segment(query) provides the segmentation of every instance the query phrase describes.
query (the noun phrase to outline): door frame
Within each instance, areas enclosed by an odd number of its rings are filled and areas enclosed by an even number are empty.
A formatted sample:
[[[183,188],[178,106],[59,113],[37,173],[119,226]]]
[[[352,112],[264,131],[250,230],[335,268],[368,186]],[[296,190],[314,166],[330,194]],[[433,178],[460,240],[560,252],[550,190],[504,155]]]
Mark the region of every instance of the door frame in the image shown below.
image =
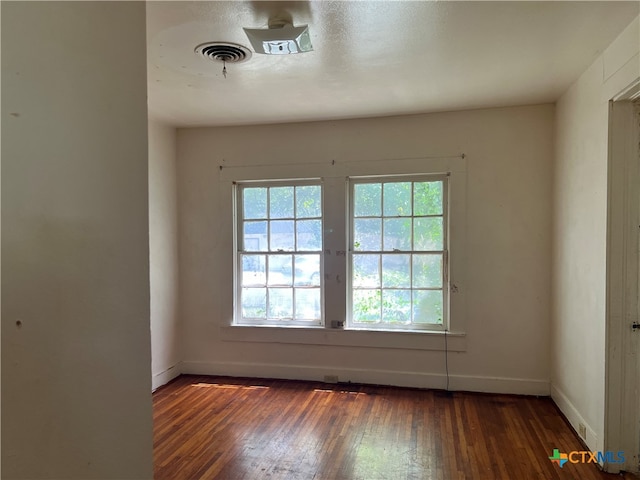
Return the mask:
[[[640,319],[640,311],[638,303],[640,264],[639,246],[640,228],[640,106],[640,81],[637,81],[609,103],[608,191],[607,196],[606,322],[605,409],[604,447],[606,451],[624,452],[625,460],[624,464],[605,462],[603,468],[608,472],[617,473],[621,470],[640,473],[640,366],[638,359],[640,348],[640,330],[632,331],[631,324]]]

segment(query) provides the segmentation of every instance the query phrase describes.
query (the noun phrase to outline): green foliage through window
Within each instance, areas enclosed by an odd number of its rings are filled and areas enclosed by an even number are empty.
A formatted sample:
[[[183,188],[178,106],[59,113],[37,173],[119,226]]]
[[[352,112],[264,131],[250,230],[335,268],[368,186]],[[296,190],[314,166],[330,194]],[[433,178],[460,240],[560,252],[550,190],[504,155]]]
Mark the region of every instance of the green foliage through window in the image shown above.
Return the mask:
[[[444,181],[365,181],[353,183],[353,201],[351,274],[352,278],[351,317],[354,324],[404,325],[421,324],[443,324],[444,282],[445,219],[444,210]]]

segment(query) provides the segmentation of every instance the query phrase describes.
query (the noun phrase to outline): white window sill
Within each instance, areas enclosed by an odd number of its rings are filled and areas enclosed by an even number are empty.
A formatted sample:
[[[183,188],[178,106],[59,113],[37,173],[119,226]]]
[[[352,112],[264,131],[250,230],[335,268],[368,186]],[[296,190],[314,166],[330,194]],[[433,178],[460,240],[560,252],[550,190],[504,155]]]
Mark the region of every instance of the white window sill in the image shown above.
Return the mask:
[[[433,331],[380,331],[345,329],[329,329],[322,327],[294,327],[233,325],[220,328],[221,337],[222,341],[318,345],[382,348],[444,351],[446,347],[450,351],[461,352],[466,351],[466,334],[461,332],[447,332],[445,345],[445,332]]]

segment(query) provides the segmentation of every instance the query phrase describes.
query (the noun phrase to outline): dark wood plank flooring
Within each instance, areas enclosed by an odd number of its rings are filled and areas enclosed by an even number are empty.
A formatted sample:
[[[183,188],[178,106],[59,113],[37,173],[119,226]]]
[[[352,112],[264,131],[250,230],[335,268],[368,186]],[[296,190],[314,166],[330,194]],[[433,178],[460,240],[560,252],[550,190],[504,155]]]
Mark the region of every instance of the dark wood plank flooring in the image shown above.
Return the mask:
[[[584,480],[621,479],[620,476],[604,474],[593,464],[565,464],[562,469],[548,459],[555,447],[562,452],[585,449],[549,398],[481,394],[353,385],[331,385],[323,383],[196,376],[182,376],[153,393],[155,480],[206,479],[390,479],[487,480],[496,479],[569,479]]]

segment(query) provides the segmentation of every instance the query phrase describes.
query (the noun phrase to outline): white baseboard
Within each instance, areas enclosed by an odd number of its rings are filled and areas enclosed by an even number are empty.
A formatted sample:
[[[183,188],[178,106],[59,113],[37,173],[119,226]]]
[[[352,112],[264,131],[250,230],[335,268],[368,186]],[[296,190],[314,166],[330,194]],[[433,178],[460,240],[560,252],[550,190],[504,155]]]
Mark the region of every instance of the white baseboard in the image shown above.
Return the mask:
[[[166,384],[175,378],[179,376],[182,372],[181,363],[178,363],[163,371],[159,373],[152,376],[152,391],[154,391],[158,388]]]
[[[186,361],[181,363],[181,371],[185,374],[220,375],[226,376],[321,381],[327,376],[337,376],[339,382],[346,382],[432,389],[445,389],[447,384],[445,374],[429,373],[325,367],[319,366],[296,366],[276,364],[264,364],[233,362],[208,362]],[[449,379],[449,390],[549,396],[549,382],[544,380],[470,376],[451,375]]]
[[[603,450],[603,446],[600,443],[597,435],[592,427],[587,422],[567,396],[558,386],[552,383],[550,387],[551,396],[553,400],[572,426],[574,430],[578,433],[580,423],[586,427],[586,438],[581,437],[589,449],[593,451],[598,451]]]
[[[500,377],[476,376],[456,376],[450,376],[450,389],[475,392],[512,394],[542,396],[549,396],[550,393],[548,380],[514,378]]]

